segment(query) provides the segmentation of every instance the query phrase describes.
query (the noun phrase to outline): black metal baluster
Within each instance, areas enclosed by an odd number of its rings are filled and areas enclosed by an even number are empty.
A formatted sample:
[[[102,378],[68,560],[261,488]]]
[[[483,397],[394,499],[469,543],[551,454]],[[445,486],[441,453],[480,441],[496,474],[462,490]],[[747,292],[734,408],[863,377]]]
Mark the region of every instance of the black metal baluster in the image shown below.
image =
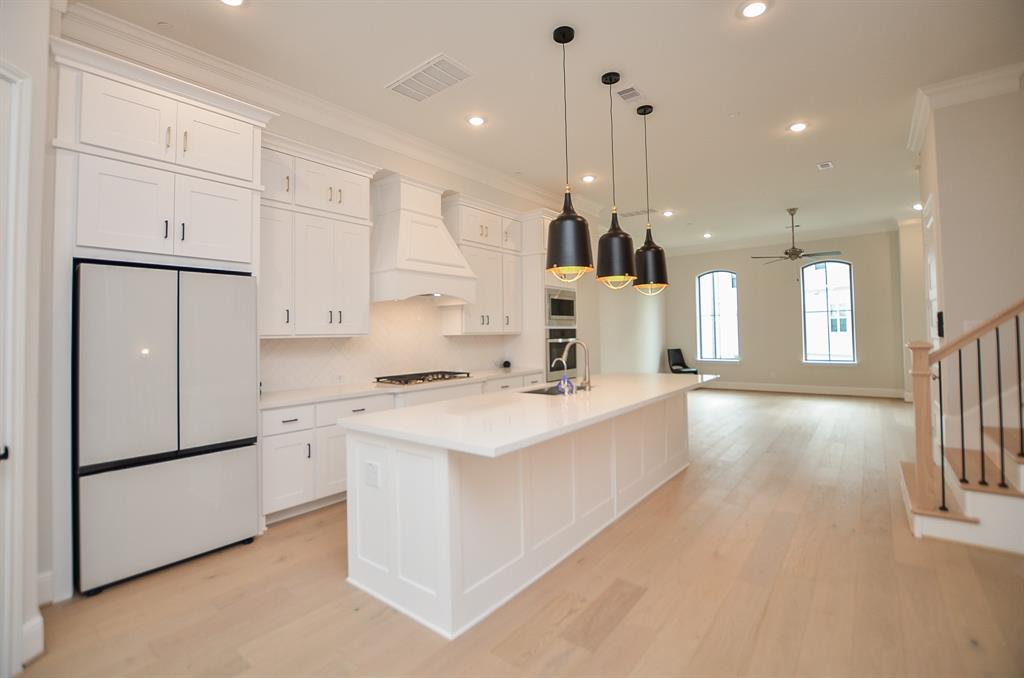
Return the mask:
[[[1018,385],[1017,384],[1018,398],[1018,405],[1019,411],[1018,422],[1020,430],[1019,441],[1019,451],[1018,456],[1024,457],[1024,394],[1022,394],[1022,370],[1021,349],[1020,316],[1018,315],[1013,319],[1015,320],[1016,340],[1016,354]]]
[[[1006,488],[1007,486],[1005,475],[1005,449],[1002,386],[1001,357],[1000,329],[997,325],[995,329],[995,335],[997,366],[997,396],[999,427],[999,446],[1000,478],[999,487]]]
[[[979,484],[987,487],[984,442],[985,439],[984,432],[983,397],[982,367],[981,352],[981,341],[980,337],[976,341],[978,372],[978,383],[979,391],[978,395],[979,405],[979,422],[980,444],[980,474],[981,478]]]
[[[960,423],[961,461],[961,472],[960,483],[968,483],[966,471],[966,457],[963,396],[963,378],[962,349],[958,349],[958,375],[959,397]]]
[[[939,406],[940,414],[939,418],[940,452],[941,502],[939,509],[942,511],[949,511],[946,502],[945,458],[944,431],[943,392],[942,369],[942,363],[940,359],[938,363],[938,374]]]

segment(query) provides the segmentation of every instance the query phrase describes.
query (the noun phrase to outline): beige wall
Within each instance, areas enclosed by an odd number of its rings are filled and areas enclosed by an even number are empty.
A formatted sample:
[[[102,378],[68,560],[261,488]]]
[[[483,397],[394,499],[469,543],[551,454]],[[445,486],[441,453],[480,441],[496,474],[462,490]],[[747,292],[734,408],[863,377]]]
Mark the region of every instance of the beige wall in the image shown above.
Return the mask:
[[[928,324],[926,303],[923,229],[920,219],[915,218],[899,222],[900,296],[901,300],[902,334],[904,348],[903,373],[904,399],[910,402],[912,389],[910,371],[912,358],[910,350],[904,347],[907,343],[914,341],[923,341],[928,339]]]
[[[895,231],[879,233],[801,243],[806,250],[842,250],[842,259],[853,264],[855,333],[857,357],[856,365],[806,365],[802,359],[801,295],[798,262],[781,262],[767,265],[749,258],[753,255],[773,255],[784,249],[783,245],[676,256],[669,259],[670,290],[666,293],[667,346],[682,348],[688,363],[706,373],[721,374],[723,383],[754,388],[903,397],[898,237]],[[695,276],[712,269],[724,269],[736,272],[740,307],[740,361],[736,363],[696,361],[697,338]]]

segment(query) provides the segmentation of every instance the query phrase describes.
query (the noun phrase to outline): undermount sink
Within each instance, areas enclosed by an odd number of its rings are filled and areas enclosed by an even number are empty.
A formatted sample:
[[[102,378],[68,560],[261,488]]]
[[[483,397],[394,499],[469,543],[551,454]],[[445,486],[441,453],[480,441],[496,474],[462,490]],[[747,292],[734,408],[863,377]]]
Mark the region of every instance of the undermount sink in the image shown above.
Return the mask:
[[[562,391],[558,389],[558,385],[554,385],[548,387],[526,391],[524,393],[533,394],[537,394],[553,396],[558,395],[564,395]]]

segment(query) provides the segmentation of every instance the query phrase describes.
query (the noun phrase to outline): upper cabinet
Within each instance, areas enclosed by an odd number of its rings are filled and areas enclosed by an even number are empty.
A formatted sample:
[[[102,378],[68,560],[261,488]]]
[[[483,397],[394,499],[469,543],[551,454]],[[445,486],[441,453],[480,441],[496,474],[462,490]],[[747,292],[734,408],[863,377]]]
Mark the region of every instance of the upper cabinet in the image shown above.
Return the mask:
[[[182,103],[178,105],[177,119],[180,142],[177,146],[176,160],[181,165],[243,179],[253,179],[253,125],[197,107]]]
[[[521,248],[521,222],[501,213],[499,208],[457,194],[447,197],[443,202],[444,222],[455,239],[459,244],[481,245],[512,252],[519,252]]]

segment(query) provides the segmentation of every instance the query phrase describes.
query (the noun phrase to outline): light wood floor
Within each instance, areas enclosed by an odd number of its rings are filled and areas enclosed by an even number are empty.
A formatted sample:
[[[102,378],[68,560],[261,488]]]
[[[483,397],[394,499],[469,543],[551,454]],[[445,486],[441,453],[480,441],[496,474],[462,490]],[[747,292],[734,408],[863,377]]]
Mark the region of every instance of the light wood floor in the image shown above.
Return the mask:
[[[912,409],[898,401],[704,391],[691,395],[692,466],[495,614],[454,642],[448,642],[345,583],[344,507],[339,505],[274,526],[252,545],[229,549],[83,599],[45,609],[47,653],[29,667],[26,676],[348,676],[517,676],[522,675],[637,676],[1024,676],[1024,558],[949,543],[913,540],[907,529],[898,486],[898,460],[912,457]]]

